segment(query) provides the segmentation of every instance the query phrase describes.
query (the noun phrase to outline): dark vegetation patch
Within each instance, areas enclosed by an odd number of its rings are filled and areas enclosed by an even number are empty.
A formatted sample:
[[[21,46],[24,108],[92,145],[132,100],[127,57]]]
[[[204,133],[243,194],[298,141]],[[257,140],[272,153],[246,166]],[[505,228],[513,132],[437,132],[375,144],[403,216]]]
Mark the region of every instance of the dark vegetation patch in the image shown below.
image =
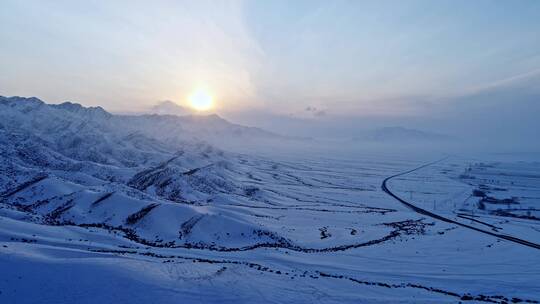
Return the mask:
[[[96,200],[91,204],[91,207],[96,207],[96,206],[112,196],[115,192],[109,192],[111,193],[107,193]]]
[[[247,196],[251,197],[257,194],[260,190],[259,188],[251,186],[244,188],[244,194]]]
[[[33,239],[19,238],[11,237],[10,240],[12,241],[16,241],[24,243],[37,243],[37,240]],[[3,246],[6,247],[7,249],[7,246]]]
[[[360,206],[351,206],[347,205],[341,206],[339,204],[331,206],[354,208],[359,210],[339,210],[323,208],[318,208],[317,205],[307,205],[308,206],[315,206],[313,207],[305,207],[306,205],[302,205],[276,206],[256,206],[234,203],[236,204],[229,204],[229,206],[235,206],[256,209],[284,210],[289,210],[312,211],[317,212],[340,213],[359,214],[378,213],[384,215],[387,213],[396,211],[395,209],[381,208],[376,207]]]
[[[67,225],[83,227],[93,227],[106,229],[110,231],[118,231],[123,232],[125,238],[142,245],[158,248],[179,248],[205,250],[221,252],[235,252],[248,251],[263,248],[277,248],[306,253],[319,253],[336,252],[370,246],[386,242],[397,238],[403,235],[418,234],[425,234],[425,226],[434,225],[433,223],[425,223],[421,220],[408,220],[400,222],[387,223],[383,224],[394,228],[390,233],[382,237],[364,242],[330,247],[316,248],[310,248],[297,245],[273,232],[264,230],[254,230],[252,233],[260,237],[267,236],[273,241],[269,242],[263,242],[240,247],[227,247],[214,244],[209,244],[201,242],[178,244],[174,241],[164,242],[161,240],[153,241],[140,237],[134,229],[121,226],[113,226],[101,223],[91,224],[78,224],[68,221],[61,223],[53,223],[56,225]],[[136,215],[137,221],[142,217]],[[149,208],[152,204],[142,209]],[[142,210],[134,214],[140,214]]]
[[[184,154],[184,151],[178,151],[173,157],[163,162],[155,167],[146,169],[136,174],[128,181],[127,185],[137,189],[143,191],[147,188],[155,183],[163,177],[166,176],[169,170],[167,167],[169,164]]]
[[[507,211],[499,209],[490,212],[491,214],[499,216],[516,218],[523,219],[540,221],[540,218],[532,215],[524,215],[511,213],[510,211]]]
[[[293,269],[286,271],[273,268],[256,263],[243,261],[220,259],[197,258],[175,255],[165,255],[147,251],[145,252],[139,252],[135,250],[121,250],[95,249],[90,251],[94,252],[111,253],[120,255],[131,254],[163,259],[162,263],[175,263],[179,260],[195,263],[236,265],[248,267],[257,271],[288,277],[290,279],[298,278],[319,279],[332,279],[349,281],[361,285],[392,289],[403,289],[405,288],[418,289],[428,292],[456,298],[456,301],[471,301],[502,304],[507,303],[540,303],[535,300],[525,299],[514,297],[510,298],[502,295],[491,295],[475,294],[466,293],[462,294],[436,287],[432,287],[414,283],[391,283],[376,281],[361,280],[347,275],[337,274],[319,271],[306,271],[297,269]],[[217,273],[225,271],[227,267],[222,267]]]
[[[485,204],[489,204],[506,205],[512,205],[519,204],[518,199],[514,197],[511,198],[499,199],[493,197],[487,196],[484,197],[480,199],[480,203],[481,202]]]
[[[18,186],[11,190],[9,190],[1,194],[0,195],[0,199],[3,200],[27,188],[49,177],[48,176],[47,174],[40,174],[28,181],[22,183],[18,185]]]
[[[320,239],[323,239],[328,238],[332,236],[333,235],[328,232],[328,227],[321,227],[323,228],[319,228],[320,234]]]
[[[149,212],[161,204],[155,203],[151,203],[140,210],[130,215],[126,218],[125,223],[128,225],[132,225],[136,223],[146,216]]]
[[[70,209],[75,206],[74,199],[70,199],[55,209],[45,216],[48,222],[49,221],[57,221],[58,218],[64,213]]]
[[[183,175],[190,176],[196,173],[202,169],[203,169],[213,166],[213,164],[211,164],[209,165],[197,168],[192,169],[182,173]]]
[[[182,223],[179,233],[179,239],[181,239],[187,237],[191,232],[191,231],[196,224],[205,216],[203,215],[196,215],[187,220],[186,222]]]
[[[384,223],[380,225],[382,225],[394,228],[394,229],[402,234],[407,235],[411,235],[415,234],[417,235],[421,235],[425,234],[426,226],[432,226],[436,223],[424,223],[423,220],[425,219],[420,219],[418,220],[409,220],[394,222]]]

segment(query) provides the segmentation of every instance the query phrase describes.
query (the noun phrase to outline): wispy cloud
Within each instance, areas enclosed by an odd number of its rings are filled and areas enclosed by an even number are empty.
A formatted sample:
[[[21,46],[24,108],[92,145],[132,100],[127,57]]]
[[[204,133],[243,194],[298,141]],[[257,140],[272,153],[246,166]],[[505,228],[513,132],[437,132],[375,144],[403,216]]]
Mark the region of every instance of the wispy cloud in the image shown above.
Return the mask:
[[[496,90],[496,89],[514,86],[518,86],[522,84],[531,80],[538,80],[538,86],[540,86],[540,78],[538,78],[540,75],[540,68],[533,70],[515,75],[494,81],[467,89],[460,95],[470,95],[480,93],[486,91]]]

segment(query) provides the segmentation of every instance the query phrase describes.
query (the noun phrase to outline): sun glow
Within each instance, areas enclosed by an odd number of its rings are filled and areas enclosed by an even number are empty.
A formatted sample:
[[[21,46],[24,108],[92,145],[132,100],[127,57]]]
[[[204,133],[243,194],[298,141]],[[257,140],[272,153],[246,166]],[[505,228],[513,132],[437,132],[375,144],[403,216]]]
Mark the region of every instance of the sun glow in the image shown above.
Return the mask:
[[[199,88],[188,97],[189,102],[191,107],[196,110],[199,111],[205,111],[210,110],[213,106],[213,98],[206,90]]]

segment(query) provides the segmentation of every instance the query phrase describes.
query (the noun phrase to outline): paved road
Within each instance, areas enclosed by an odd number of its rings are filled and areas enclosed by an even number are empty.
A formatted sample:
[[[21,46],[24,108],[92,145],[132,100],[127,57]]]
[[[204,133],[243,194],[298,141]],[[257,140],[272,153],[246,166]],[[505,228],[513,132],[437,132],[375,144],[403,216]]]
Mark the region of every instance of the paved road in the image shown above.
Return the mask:
[[[389,189],[386,183],[393,178],[405,175],[410,173],[443,161],[449,158],[447,157],[442,159],[441,159],[401,173],[388,177],[383,181],[381,186],[382,190],[409,208],[418,213],[424,215],[446,222],[450,223],[469,229],[505,240],[527,246],[536,249],[540,249],[540,244],[535,243],[531,242],[515,237],[507,235],[496,233],[486,230],[474,227],[448,218],[434,213],[418,207],[412,203],[406,201],[398,196]]]

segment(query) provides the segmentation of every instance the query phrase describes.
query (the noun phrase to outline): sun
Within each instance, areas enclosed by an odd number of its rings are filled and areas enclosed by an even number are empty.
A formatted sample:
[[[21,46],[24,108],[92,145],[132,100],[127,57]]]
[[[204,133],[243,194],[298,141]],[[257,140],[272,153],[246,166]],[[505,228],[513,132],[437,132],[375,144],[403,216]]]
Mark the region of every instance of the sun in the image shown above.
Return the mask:
[[[188,98],[191,107],[196,110],[199,111],[205,111],[210,110],[213,106],[214,105],[213,98],[207,91],[201,88],[197,88]]]

